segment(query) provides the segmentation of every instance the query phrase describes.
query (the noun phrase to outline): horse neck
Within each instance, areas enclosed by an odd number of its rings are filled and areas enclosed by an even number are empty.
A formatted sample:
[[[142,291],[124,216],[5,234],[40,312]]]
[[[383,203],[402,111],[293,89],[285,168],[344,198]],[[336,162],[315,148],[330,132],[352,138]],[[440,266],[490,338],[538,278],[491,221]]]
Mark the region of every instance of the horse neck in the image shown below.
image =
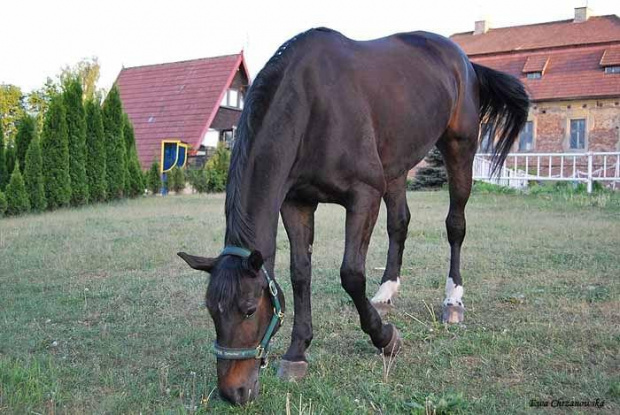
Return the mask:
[[[286,194],[287,179],[296,153],[289,142],[282,146],[278,138],[283,136],[281,130],[278,135],[257,134],[252,142],[245,160],[229,172],[229,181],[227,187],[226,215],[227,219],[226,234],[226,245],[240,246],[252,250],[259,250],[265,259],[268,267],[273,271],[273,261],[275,254],[279,210]],[[250,143],[237,143],[241,145]]]

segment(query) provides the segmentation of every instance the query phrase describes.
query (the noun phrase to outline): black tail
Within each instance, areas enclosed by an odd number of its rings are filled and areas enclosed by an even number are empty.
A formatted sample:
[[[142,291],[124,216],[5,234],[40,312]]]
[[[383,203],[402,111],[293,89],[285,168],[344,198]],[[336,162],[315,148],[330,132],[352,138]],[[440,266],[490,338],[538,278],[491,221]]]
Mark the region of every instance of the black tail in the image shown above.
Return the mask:
[[[493,128],[495,132],[496,141],[494,142],[492,175],[496,173],[503,164],[514,143],[527,120],[529,107],[529,97],[522,83],[512,76],[471,62],[474,68],[478,78],[480,90],[480,121]]]

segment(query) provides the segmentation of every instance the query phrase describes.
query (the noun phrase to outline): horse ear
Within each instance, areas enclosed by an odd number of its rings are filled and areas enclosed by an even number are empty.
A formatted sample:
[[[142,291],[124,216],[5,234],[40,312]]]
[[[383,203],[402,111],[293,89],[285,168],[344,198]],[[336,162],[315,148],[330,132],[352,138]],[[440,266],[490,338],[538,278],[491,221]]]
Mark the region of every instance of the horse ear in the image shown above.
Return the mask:
[[[256,272],[257,272],[261,269],[264,263],[264,261],[262,255],[259,251],[255,250],[254,250],[247,259],[247,267]]]
[[[178,252],[177,255],[183,259],[191,268],[208,272],[210,273],[215,265],[218,258],[208,258],[190,255],[186,253],[182,252]]]

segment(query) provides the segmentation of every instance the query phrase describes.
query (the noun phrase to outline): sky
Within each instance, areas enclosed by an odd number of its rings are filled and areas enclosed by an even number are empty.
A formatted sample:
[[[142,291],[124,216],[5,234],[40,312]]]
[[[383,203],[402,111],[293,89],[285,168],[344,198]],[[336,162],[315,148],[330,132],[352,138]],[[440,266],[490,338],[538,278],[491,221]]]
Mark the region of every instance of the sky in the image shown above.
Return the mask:
[[[446,35],[473,30],[475,20],[489,19],[493,28],[573,18],[575,7],[590,6],[595,15],[620,14],[620,0],[440,0],[410,1],[394,0],[355,1],[341,0],[283,1],[273,0],[148,0],[0,0],[0,83],[17,85],[25,92],[41,87],[47,78],[58,75],[62,67],[73,65],[85,58],[98,57],[101,67],[100,87],[109,89],[122,68],[237,53],[243,49],[252,79],[279,46],[294,35],[312,27],[325,26],[337,30],[354,39],[366,40],[406,31],[424,30]]]

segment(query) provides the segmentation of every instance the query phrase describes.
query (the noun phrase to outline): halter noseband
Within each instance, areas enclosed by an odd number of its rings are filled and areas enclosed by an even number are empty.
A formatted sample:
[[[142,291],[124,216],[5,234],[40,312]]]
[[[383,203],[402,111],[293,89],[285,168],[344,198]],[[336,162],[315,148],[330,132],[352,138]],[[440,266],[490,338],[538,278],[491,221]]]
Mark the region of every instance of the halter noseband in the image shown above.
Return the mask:
[[[229,348],[218,345],[216,340],[213,345],[213,351],[217,358],[229,360],[261,359],[265,365],[270,342],[277,324],[282,322],[284,316],[278,296],[278,289],[275,281],[271,278],[263,265],[261,268],[267,282],[273,308],[273,315],[265,333],[257,348]],[[236,256],[242,258],[248,258],[252,252],[244,248],[232,246],[226,246],[220,255],[222,256],[227,255]]]

